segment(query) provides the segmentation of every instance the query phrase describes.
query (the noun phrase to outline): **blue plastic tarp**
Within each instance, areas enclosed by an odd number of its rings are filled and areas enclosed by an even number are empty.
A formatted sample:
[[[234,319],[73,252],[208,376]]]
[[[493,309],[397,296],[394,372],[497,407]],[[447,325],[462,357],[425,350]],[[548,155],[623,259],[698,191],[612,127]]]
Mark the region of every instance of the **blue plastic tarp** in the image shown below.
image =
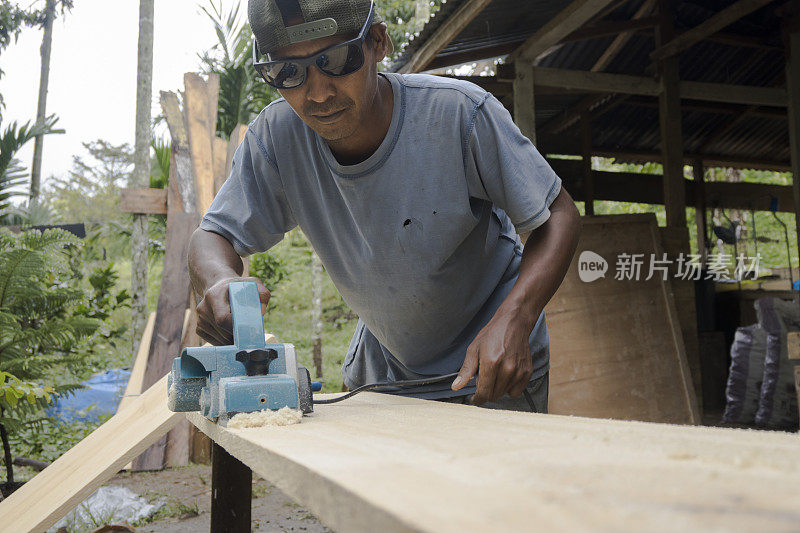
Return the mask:
[[[51,407],[47,411],[48,415],[63,422],[85,421],[92,422],[97,422],[102,415],[114,414],[123,395],[131,372],[123,369],[114,369],[96,374],[82,384],[86,387],[76,391],[72,394],[61,398]]]

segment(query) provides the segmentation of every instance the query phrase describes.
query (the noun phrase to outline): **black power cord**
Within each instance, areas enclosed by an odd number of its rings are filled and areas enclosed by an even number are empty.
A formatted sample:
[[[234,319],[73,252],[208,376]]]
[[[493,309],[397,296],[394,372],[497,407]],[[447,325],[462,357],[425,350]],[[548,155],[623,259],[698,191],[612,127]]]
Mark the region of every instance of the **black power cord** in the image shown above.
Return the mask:
[[[339,402],[347,399],[361,392],[384,388],[398,388],[433,384],[455,379],[459,373],[452,373],[446,375],[430,378],[368,384],[359,387],[341,396],[335,398],[322,400],[312,400],[314,404],[330,404]],[[534,403],[527,389],[523,389],[523,393],[526,400],[530,407],[532,412],[537,412]]]
[[[453,373],[431,378],[426,378],[410,380],[406,380],[368,384],[359,387],[341,396],[335,398],[322,400],[313,399],[313,404],[330,404],[342,401],[351,397],[361,392],[378,389],[387,388],[398,388],[433,384],[455,379],[459,373]]]

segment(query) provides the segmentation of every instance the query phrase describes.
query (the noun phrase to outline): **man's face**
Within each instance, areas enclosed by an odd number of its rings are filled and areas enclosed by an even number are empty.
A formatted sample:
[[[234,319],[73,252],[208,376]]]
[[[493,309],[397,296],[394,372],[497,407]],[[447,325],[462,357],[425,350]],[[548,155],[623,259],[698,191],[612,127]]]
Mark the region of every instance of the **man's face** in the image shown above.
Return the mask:
[[[305,123],[327,141],[336,141],[348,138],[369,120],[368,113],[376,94],[378,81],[376,64],[383,59],[382,45],[373,38],[363,45],[365,58],[363,66],[356,72],[345,76],[333,77],[324,74],[315,66],[309,66],[305,82],[300,87],[278,91]],[[342,36],[333,36],[294,44],[277,50],[272,56],[276,59],[298,58],[311,56],[333,45],[346,41],[352,37]],[[380,36],[381,27],[375,26],[371,30],[373,37]]]

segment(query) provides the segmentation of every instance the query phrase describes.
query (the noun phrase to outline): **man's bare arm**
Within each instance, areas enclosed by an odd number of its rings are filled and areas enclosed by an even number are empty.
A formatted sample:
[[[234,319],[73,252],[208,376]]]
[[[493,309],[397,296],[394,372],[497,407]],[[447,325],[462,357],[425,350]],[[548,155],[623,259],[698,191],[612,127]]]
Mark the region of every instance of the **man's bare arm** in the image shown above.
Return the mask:
[[[257,283],[263,311],[271,295],[259,279],[254,277],[242,277],[243,263],[231,244],[227,239],[215,233],[197,229],[192,236],[189,245],[188,261],[191,283],[198,301],[197,309],[198,317],[197,333],[203,338],[215,345],[227,345],[232,343],[232,320],[228,295],[228,283],[236,281],[249,281]]]
[[[477,404],[497,399],[507,392],[514,397],[521,395],[533,372],[528,339],[542,311],[559,286],[568,268],[576,248],[580,231],[580,216],[570,195],[563,188],[550,207],[551,216],[545,223],[523,239],[525,243],[518,278],[511,291],[487,325],[481,330],[468,348],[464,364],[453,386],[454,391],[462,388],[478,372],[477,389],[472,401]]]

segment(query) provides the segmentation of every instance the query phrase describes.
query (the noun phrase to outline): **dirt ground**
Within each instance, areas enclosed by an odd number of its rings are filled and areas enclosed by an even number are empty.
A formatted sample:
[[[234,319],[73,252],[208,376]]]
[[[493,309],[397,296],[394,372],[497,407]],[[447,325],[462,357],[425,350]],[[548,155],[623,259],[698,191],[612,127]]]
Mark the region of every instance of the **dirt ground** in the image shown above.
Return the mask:
[[[183,533],[209,531],[210,518],[211,472],[210,465],[191,465],[186,467],[165,470],[160,472],[126,473],[117,474],[107,485],[123,486],[152,502],[159,500],[167,502],[157,519],[149,523],[135,528],[138,533]],[[252,530],[268,532],[305,531],[313,533],[332,531],[320,523],[308,510],[298,505],[276,487],[254,474],[252,509]]]

